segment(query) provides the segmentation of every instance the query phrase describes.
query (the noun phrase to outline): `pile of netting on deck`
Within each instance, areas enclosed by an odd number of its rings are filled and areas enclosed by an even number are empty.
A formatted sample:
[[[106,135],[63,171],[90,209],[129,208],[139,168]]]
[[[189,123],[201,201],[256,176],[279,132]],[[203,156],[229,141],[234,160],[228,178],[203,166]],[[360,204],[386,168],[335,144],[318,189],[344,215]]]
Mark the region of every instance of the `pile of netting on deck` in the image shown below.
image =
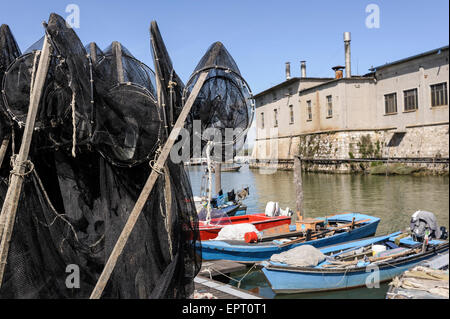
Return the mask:
[[[164,117],[158,106],[153,72],[117,42],[103,52],[93,43],[85,48],[73,30],[67,27],[62,17],[52,13],[45,29],[51,45],[50,65],[40,103],[23,186],[19,201],[5,272],[0,290],[0,298],[86,298],[90,295],[152,169],[149,164],[157,155],[168,133],[163,121]],[[103,293],[102,298],[187,298],[193,291],[193,279],[199,271],[201,261],[194,248],[198,238],[197,219],[190,182],[182,163],[174,163],[169,159],[159,173],[158,179],[131,234]],[[10,142],[0,170],[0,201],[3,205],[8,186],[11,167],[9,161],[18,151],[28,110],[31,84],[35,74],[42,41],[22,55],[9,29],[2,26],[0,37],[0,77],[3,93],[0,102],[0,139]],[[176,120],[177,111],[170,114]]]

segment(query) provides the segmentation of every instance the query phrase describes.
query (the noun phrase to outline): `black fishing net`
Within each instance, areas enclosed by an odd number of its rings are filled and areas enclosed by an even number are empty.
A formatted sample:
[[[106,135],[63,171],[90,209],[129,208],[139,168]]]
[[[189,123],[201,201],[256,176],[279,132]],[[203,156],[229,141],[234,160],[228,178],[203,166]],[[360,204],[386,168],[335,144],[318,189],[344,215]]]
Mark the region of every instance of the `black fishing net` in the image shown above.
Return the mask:
[[[208,141],[213,141],[215,145],[212,158],[217,161],[231,160],[244,145],[247,131],[251,124],[253,119],[254,101],[249,86],[242,77],[235,62],[221,42],[213,43],[198,64],[186,86],[185,97],[187,99],[202,71],[208,71],[208,76],[194,104],[190,114],[190,122],[201,121],[201,130],[194,128],[193,135],[202,139],[202,150]]]
[[[133,166],[153,158],[156,150],[161,143],[161,112],[157,104],[154,73],[149,67],[134,58],[129,51],[118,42],[113,42],[103,53],[94,47],[91,55],[95,54],[96,58],[93,75],[96,95],[95,128],[91,143],[104,157],[117,166]]]
[[[3,281],[0,291],[0,298],[88,298],[152,169],[147,160],[154,157],[156,149],[163,143],[161,116],[155,97],[155,87],[150,71],[121,46],[117,49],[116,44],[103,52],[94,46],[88,50],[84,48],[73,30],[67,27],[61,17],[51,14],[46,31],[51,40],[52,56],[37,119],[38,131],[34,134],[29,158],[33,164],[27,168],[16,217]],[[195,249],[198,233],[197,226],[198,222],[189,179],[182,164],[168,160],[153,189],[119,259],[103,294],[102,298],[186,298],[193,292],[193,279],[199,271],[201,260]],[[9,66],[12,76],[4,82],[3,89],[7,112],[19,126],[26,119],[32,70],[39,55],[31,50]],[[0,182],[0,203],[4,202],[9,179],[6,175]],[[14,139],[16,144],[20,143],[21,126]],[[79,286],[77,282],[75,268],[79,270]]]

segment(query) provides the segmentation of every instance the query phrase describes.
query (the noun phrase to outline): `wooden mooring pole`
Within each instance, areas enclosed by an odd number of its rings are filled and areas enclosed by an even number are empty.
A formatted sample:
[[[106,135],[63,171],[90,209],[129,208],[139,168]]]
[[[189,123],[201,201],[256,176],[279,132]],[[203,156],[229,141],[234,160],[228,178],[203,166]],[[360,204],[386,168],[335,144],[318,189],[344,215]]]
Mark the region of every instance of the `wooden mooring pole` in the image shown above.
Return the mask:
[[[215,191],[217,195],[221,189],[221,163],[219,162],[218,161],[215,165]]]
[[[100,276],[94,289],[91,294],[90,299],[99,299],[101,296],[120,256],[139,216],[159,175],[159,170],[163,168],[172,147],[178,137],[180,131],[184,126],[185,121],[193,105],[197,96],[205,81],[209,71],[203,71],[199,76],[197,81],[182,110],[167,140],[164,145],[151,173],[147,180],[135,205],[129,216],[127,221],[116,243]]]
[[[302,174],[301,162],[301,158],[298,156],[294,156],[294,180],[296,192],[296,212],[298,220],[303,220],[304,216],[303,205],[303,194],[302,179],[301,172]]]
[[[30,102],[25,126],[20,149],[14,164],[8,189],[1,211],[2,219],[5,224],[1,235],[0,254],[0,288],[2,285],[4,272],[7,258],[19,200],[26,169],[33,169],[27,167],[29,151],[39,104],[48,70],[50,58],[50,45],[46,34],[41,53],[35,79],[31,86],[31,91]]]

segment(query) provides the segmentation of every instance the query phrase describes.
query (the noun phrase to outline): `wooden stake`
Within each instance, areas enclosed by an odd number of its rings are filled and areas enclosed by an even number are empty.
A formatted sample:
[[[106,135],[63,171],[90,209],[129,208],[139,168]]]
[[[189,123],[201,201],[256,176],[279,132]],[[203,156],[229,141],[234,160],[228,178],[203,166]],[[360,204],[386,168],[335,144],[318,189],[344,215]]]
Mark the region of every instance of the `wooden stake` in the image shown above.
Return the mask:
[[[115,40],[112,44],[112,51],[114,52],[116,59],[116,65],[117,79],[119,83],[123,83],[124,81],[124,72],[122,62],[122,48],[120,43],[116,41]]]
[[[5,224],[2,235],[0,247],[0,288],[2,284],[4,271],[8,254],[15,218],[21,191],[29,153],[30,146],[34,129],[35,121],[42,92],[48,70],[50,59],[50,47],[47,36],[45,36],[35,80],[33,84],[29,107],[20,149],[14,164],[13,171],[8,189],[3,205],[1,215],[4,215]]]
[[[199,92],[203,85],[208,74],[208,71],[204,71],[199,76],[197,81],[176,122],[174,127],[170,133],[169,137],[164,145],[151,173],[133,209],[130,214],[128,219],[120,235],[102,272],[94,289],[91,294],[90,299],[99,299],[116,265],[118,258],[121,254],[138,218],[159,175],[158,171],[163,168],[171,149],[175,142],[178,136],[180,131],[184,126],[185,121]]]
[[[5,137],[7,138],[4,138],[0,147],[0,167],[1,169],[2,165],[4,158],[5,155],[9,144],[10,137]]]
[[[304,219],[303,202],[303,197],[304,199],[303,192],[301,170],[301,158],[298,156],[294,156],[294,181],[296,188],[296,212],[298,220],[300,221]]]

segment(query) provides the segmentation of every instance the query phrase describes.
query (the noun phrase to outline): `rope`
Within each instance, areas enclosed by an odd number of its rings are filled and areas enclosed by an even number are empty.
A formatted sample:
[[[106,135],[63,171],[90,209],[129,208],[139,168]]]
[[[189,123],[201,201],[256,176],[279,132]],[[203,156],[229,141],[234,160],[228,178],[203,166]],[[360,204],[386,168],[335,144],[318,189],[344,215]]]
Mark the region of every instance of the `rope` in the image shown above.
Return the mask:
[[[152,169],[153,170],[159,174],[159,175],[163,175],[164,173],[164,168],[161,168],[157,165],[156,160],[159,156],[161,152],[161,149],[160,141],[159,138],[157,143],[160,145],[158,148],[155,153],[155,155],[153,159],[149,161],[149,165]]]
[[[255,268],[256,264],[253,264],[253,266],[249,268],[249,269],[240,280],[238,280],[223,273],[219,270],[212,267],[205,268],[204,271],[206,271],[209,273],[210,277],[211,280],[212,278],[212,271],[214,271],[228,278],[229,279],[234,281],[237,282],[237,287],[240,288],[240,285],[242,281],[243,281],[253,268]]]
[[[212,163],[210,155],[211,151],[212,142],[208,141],[206,148],[207,157],[208,177],[208,194],[207,211],[207,215],[206,220],[207,224],[210,224],[211,218],[211,210],[212,190]]]
[[[72,143],[72,155],[75,159],[76,156],[76,152],[75,154],[76,148],[76,121],[75,102],[75,95],[76,97],[75,91],[72,91],[72,99],[71,103],[72,115],[72,124],[73,128]]]

